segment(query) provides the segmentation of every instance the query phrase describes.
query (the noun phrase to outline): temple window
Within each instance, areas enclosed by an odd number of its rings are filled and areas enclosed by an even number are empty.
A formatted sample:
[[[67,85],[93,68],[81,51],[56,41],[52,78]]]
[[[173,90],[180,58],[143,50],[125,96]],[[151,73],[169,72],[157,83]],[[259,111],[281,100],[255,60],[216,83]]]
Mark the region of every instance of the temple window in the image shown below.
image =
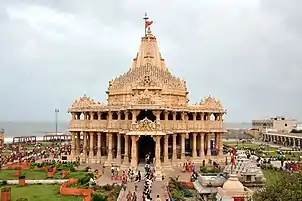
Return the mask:
[[[208,113],[204,113],[203,119],[204,121],[208,120],[209,113],[208,115]]]
[[[101,120],[107,120],[107,113],[106,112],[102,112],[101,115]]]
[[[169,112],[168,116],[168,120],[173,120],[173,116],[172,112]]]
[[[201,114],[199,113],[197,113],[196,118],[196,120],[201,120]]]
[[[161,112],[160,115],[160,120],[165,120],[165,116],[164,112]]]
[[[118,116],[117,112],[113,112],[112,115],[112,120],[118,120]]]
[[[82,113],[78,113],[78,120],[83,120],[84,118],[84,114]]]
[[[97,120],[98,118],[98,114],[97,113],[93,113],[93,120]]]
[[[125,120],[125,116],[126,117],[124,110],[123,112],[122,110],[120,116],[121,120]]]
[[[128,115],[128,120],[132,120],[133,117],[131,112],[129,112]]]
[[[181,115],[181,113],[177,112],[176,116],[176,120],[182,120]]]
[[[217,116],[213,113],[210,114],[210,119],[209,120],[213,121],[217,118],[214,116]]]
[[[191,121],[193,120],[193,114],[192,113],[188,113],[188,120]]]

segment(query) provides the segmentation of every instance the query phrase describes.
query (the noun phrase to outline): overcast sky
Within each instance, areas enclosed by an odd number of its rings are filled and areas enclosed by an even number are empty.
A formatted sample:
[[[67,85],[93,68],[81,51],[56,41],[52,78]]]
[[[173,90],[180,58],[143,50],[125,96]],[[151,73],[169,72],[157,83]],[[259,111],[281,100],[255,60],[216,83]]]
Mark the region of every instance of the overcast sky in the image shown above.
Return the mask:
[[[279,115],[301,119],[302,90],[301,86],[302,70],[302,0],[187,0],[154,0],[150,1],[134,0],[112,0],[108,1],[92,0],[64,0],[32,1],[0,0],[0,107],[0,120],[19,121],[46,121],[54,119],[54,108],[60,108],[60,120],[68,121],[70,117],[66,112],[73,100],[85,94],[104,102],[109,80],[128,70],[139,48],[140,38],[144,32],[143,13],[147,12],[153,21],[152,30],[157,37],[162,55],[165,59],[167,66],[173,74],[186,80],[190,94],[190,100],[194,103],[209,94],[219,99],[227,110],[226,121],[239,122]]]

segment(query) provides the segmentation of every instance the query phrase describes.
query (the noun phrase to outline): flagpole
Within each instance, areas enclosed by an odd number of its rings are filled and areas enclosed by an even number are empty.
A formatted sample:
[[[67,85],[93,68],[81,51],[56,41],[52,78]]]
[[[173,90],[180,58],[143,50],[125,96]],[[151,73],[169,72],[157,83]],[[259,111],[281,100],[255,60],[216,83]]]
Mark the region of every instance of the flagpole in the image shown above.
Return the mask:
[[[147,34],[146,31],[147,27],[146,26],[148,18],[149,20],[147,13],[145,13],[144,18],[143,18],[145,22],[145,26],[144,24],[145,28],[144,32],[145,34],[145,38]]]

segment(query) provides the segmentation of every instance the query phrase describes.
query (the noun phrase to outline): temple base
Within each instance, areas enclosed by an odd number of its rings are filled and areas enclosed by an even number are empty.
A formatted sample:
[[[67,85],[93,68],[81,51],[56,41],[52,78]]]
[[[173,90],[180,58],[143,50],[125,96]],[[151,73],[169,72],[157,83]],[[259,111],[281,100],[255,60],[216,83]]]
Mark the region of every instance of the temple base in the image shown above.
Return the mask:
[[[162,167],[155,167],[155,181],[162,181],[162,177],[163,175],[162,171]]]

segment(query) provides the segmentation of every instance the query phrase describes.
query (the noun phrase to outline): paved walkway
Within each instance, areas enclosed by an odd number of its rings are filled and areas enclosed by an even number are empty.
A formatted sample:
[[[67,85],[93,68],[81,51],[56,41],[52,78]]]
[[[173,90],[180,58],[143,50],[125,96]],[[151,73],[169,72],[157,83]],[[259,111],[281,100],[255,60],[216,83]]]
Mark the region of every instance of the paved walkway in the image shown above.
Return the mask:
[[[168,196],[166,189],[168,182],[170,177],[178,177],[180,182],[181,181],[189,181],[190,179],[191,173],[186,172],[182,172],[182,167],[174,168],[174,170],[172,171],[165,171],[164,176],[164,180],[162,181],[155,181],[152,186],[152,190],[151,197],[152,195],[152,200],[156,200],[156,196],[159,195],[162,201],[165,201]],[[110,167],[106,167],[108,168],[105,168],[104,173],[100,178],[96,180],[97,185],[103,186],[102,185],[117,183],[121,185],[121,181],[111,180],[111,172]],[[135,189],[134,182],[128,182],[127,188],[126,191],[121,190],[120,195],[118,201],[125,201],[127,195],[129,191],[133,193]],[[136,192],[138,200],[138,201],[142,200],[142,196],[144,184],[144,181],[142,181],[138,183],[138,191]],[[92,170],[99,169],[100,172],[100,166],[96,164],[89,164],[89,166]],[[144,171],[141,167],[137,168],[141,171],[142,176],[144,175]],[[196,167],[197,170],[200,167]]]
[[[118,201],[126,201],[127,194],[130,192],[136,192],[137,197],[138,199],[136,200],[141,201],[142,199],[144,187],[144,181],[143,181],[136,183],[138,184],[138,188],[137,191],[135,191],[135,186],[134,182],[128,183],[126,191],[122,191]],[[158,195],[159,195],[162,201],[165,201],[168,196],[165,183],[162,181],[155,181],[152,186],[152,190],[151,194],[152,200],[156,200],[157,196]]]

